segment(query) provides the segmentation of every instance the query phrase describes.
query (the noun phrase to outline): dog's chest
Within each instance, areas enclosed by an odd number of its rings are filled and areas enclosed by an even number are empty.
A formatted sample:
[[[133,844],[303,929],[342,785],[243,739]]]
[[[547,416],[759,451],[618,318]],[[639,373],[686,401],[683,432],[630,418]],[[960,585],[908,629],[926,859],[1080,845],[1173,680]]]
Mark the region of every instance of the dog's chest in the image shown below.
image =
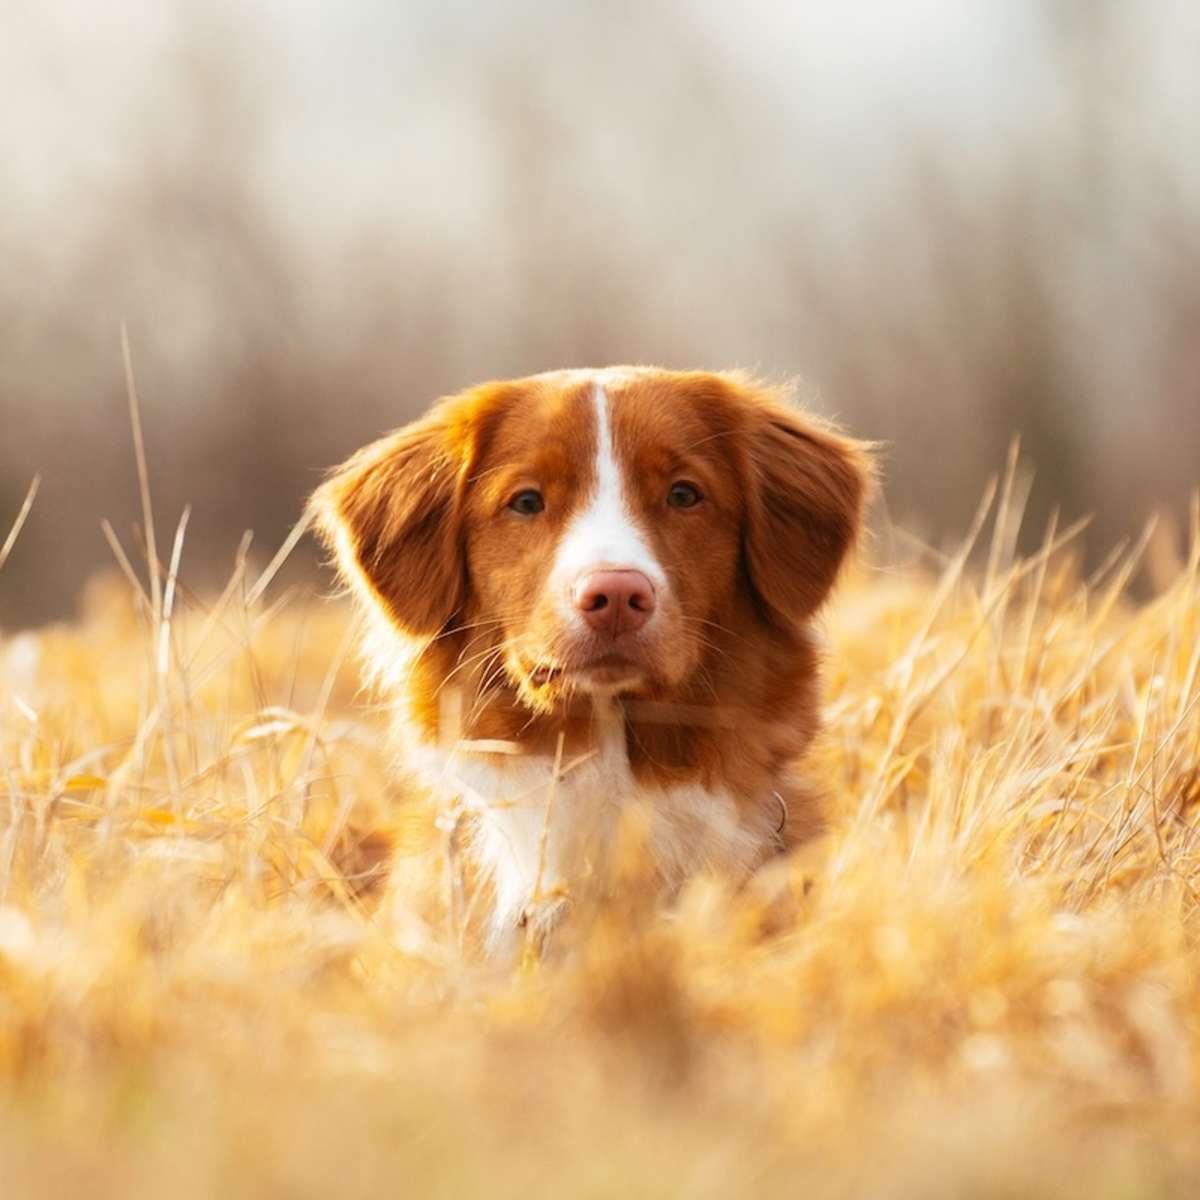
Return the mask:
[[[639,782],[630,768],[623,724],[618,720],[601,729],[593,747],[579,754],[563,753],[557,761],[552,755],[480,753],[468,743],[449,748],[422,746],[408,760],[447,809],[470,815],[473,834],[469,850],[491,880],[495,897],[494,936],[515,925],[528,905],[543,896],[573,900],[610,873],[625,819],[635,819],[654,869],[666,888],[675,887],[688,875],[704,868],[747,869],[759,861],[771,839],[771,831],[744,819],[731,792],[687,783],[665,788]]]

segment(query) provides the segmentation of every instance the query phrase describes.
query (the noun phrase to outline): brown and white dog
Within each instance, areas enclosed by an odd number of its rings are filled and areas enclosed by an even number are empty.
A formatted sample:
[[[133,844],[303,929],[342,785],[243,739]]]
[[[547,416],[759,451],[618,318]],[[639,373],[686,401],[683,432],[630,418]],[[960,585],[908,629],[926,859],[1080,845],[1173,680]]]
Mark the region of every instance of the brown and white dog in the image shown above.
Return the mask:
[[[543,920],[605,870],[622,809],[636,803],[648,813],[647,845],[666,891],[706,866],[745,873],[818,829],[819,815],[795,768],[818,726],[818,660],[810,627],[860,529],[871,472],[865,448],[787,406],[783,393],[741,375],[621,368],[564,371],[482,385],[437,403],[426,416],[367,447],[337,469],[313,497],[317,525],[368,617],[366,667],[392,696],[404,768],[466,823],[468,853],[478,874],[490,881],[493,944],[529,917]]]

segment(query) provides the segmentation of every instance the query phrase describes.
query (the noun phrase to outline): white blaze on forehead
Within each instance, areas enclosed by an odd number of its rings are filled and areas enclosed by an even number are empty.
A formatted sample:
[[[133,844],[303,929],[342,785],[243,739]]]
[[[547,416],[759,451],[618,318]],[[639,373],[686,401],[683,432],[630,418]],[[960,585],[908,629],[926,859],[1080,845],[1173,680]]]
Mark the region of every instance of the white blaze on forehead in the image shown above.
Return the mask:
[[[601,568],[628,568],[642,571],[658,589],[665,587],[667,577],[637,525],[625,495],[609,418],[609,401],[602,383],[594,381],[592,393],[596,422],[596,451],[593,492],[565,530],[557,551],[551,579],[555,585],[569,587],[582,573]]]

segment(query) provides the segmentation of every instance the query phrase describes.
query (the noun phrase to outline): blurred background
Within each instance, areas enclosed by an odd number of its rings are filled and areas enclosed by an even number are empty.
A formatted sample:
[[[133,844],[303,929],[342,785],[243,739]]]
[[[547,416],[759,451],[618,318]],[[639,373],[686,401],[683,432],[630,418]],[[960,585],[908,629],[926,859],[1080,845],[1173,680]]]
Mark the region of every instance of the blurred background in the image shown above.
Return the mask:
[[[162,544],[187,501],[194,506],[184,570],[193,587],[221,582],[246,527],[264,560],[287,534],[321,469],[443,394],[473,382],[556,367],[631,361],[800,375],[807,403],[886,445],[886,517],[934,541],[961,531],[1015,432],[1038,475],[1030,505],[1034,535],[1051,510],[1097,515],[1086,545],[1097,558],[1157,509],[1181,519],[1200,474],[1200,7],[1191,0],[1037,0],[710,4],[689,0],[310,2],[282,0],[86,4],[48,0],[5,15],[0,62],[0,536],[7,530],[35,469],[44,479],[32,516],[0,580],[0,625],[10,628],[71,614],[85,578],[112,560],[98,523],[106,515],[129,544],[138,501],[120,353],[120,322],[127,322],[138,380]],[[316,580],[314,548],[303,543],[288,571]]]

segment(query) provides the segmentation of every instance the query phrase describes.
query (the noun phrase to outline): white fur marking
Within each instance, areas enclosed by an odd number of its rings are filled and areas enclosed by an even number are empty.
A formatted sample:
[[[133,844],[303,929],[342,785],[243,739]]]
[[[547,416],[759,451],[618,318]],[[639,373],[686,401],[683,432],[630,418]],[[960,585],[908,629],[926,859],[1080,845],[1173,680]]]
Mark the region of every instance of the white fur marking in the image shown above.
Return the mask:
[[[566,598],[575,580],[586,571],[609,567],[629,568],[643,572],[660,592],[667,586],[665,573],[637,526],[626,500],[610,427],[607,395],[601,382],[593,382],[593,398],[597,421],[596,486],[588,504],[570,523],[559,545],[550,580],[563,597],[564,611],[573,617]]]
[[[555,790],[554,811],[545,856],[542,891],[577,899],[587,892],[590,879],[604,878],[610,867],[623,808],[644,802],[650,818],[648,847],[668,889],[702,868],[747,870],[757,862],[772,839],[771,829],[744,822],[730,792],[688,785],[665,789],[637,785],[630,769],[621,725],[601,723],[596,751],[566,765]],[[518,918],[533,896],[538,879],[539,851],[554,764],[551,756],[531,755],[498,762],[459,747],[448,750],[427,745],[411,747],[405,761],[451,806],[458,804],[476,816],[474,853],[493,883],[495,904],[491,915],[489,940],[494,951],[515,934]]]

